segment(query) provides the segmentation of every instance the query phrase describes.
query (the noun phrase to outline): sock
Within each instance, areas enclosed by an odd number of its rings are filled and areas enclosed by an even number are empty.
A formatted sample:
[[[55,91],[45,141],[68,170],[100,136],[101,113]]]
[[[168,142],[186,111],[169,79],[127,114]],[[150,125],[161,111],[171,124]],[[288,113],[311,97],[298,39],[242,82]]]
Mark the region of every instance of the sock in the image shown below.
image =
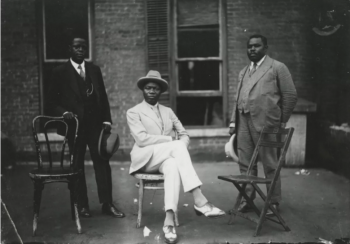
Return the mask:
[[[198,188],[195,188],[192,192],[194,199],[195,204],[197,207],[201,207],[205,205],[208,201],[206,197],[202,194],[201,190],[198,186]]]
[[[171,210],[167,210],[166,213],[165,221],[164,222],[164,226],[171,225],[171,226],[175,226],[174,221],[174,212]]]

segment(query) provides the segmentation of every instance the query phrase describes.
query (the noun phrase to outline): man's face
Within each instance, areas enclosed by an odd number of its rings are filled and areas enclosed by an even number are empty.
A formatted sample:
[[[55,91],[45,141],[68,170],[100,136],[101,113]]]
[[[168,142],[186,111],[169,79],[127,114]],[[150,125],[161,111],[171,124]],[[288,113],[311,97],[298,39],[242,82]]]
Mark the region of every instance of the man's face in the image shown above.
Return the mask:
[[[253,38],[249,40],[247,44],[247,53],[248,57],[251,61],[256,63],[257,62],[261,60],[266,54],[268,48],[267,44],[266,47],[263,43],[261,38]]]
[[[161,94],[161,90],[159,85],[155,82],[151,82],[153,81],[146,83],[143,89],[143,95],[146,102],[152,105],[155,105],[158,101]]]
[[[87,49],[87,44],[85,40],[81,38],[74,38],[71,45],[69,47],[70,55],[73,61],[80,64],[81,63],[83,62]]]

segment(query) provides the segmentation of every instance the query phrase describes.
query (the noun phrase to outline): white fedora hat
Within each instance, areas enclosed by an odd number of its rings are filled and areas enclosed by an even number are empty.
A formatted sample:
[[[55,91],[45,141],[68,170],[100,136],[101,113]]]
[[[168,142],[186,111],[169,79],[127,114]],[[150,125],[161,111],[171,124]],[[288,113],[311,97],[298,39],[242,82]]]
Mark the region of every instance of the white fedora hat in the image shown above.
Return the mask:
[[[141,77],[137,82],[137,85],[141,91],[144,87],[148,82],[152,81],[155,82],[160,85],[161,89],[161,93],[165,92],[168,88],[168,83],[166,80],[162,79],[160,74],[158,71],[150,70],[146,76],[145,77]]]
[[[236,134],[233,134],[230,138],[229,143],[228,141],[225,145],[225,152],[227,157],[229,157],[230,156],[233,160],[234,162],[238,162],[239,159],[238,158],[237,140],[237,138]]]

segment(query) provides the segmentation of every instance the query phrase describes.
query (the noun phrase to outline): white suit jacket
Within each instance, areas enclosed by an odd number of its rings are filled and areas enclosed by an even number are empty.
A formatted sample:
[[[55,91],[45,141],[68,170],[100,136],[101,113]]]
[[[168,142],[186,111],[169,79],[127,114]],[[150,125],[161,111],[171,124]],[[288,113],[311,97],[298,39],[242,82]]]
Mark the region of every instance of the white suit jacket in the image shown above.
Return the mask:
[[[179,120],[172,110],[172,109],[159,104],[159,109],[164,125],[164,130],[162,133],[162,127],[158,118],[154,111],[149,106],[145,101],[144,101],[127,111],[127,122],[131,132],[131,134],[135,141],[135,143],[131,152],[131,164],[129,172],[131,174],[140,169],[149,161],[153,154],[155,144],[166,143],[172,141],[172,132],[176,129],[179,140],[183,141],[188,147],[189,143],[189,138],[188,134]]]

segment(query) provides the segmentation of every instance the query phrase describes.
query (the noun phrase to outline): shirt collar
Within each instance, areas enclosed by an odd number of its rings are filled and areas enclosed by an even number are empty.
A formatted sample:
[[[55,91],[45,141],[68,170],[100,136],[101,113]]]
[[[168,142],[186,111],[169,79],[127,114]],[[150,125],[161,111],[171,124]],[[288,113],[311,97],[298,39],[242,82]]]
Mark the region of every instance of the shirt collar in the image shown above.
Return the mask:
[[[85,70],[85,61],[83,60],[84,61],[80,64],[77,63],[75,62],[70,58],[71,63],[76,70],[78,70],[78,66],[80,65],[82,68],[84,72]]]
[[[260,67],[260,66],[263,62],[266,57],[266,54],[262,59],[261,58],[259,62],[257,62],[256,69]],[[254,64],[254,62],[251,62],[249,70],[251,70],[253,68]]]
[[[159,105],[158,101],[155,105],[152,105],[148,103],[144,100],[144,103],[148,105],[150,108],[154,108],[158,109]]]

